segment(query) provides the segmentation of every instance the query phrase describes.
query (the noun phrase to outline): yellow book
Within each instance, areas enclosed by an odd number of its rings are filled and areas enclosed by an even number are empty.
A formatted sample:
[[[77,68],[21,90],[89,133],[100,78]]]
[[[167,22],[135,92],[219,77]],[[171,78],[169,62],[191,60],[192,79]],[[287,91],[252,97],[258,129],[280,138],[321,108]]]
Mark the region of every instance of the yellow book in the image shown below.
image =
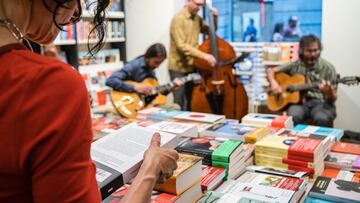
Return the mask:
[[[202,173],[201,162],[202,158],[196,156],[184,154],[179,154],[179,158],[177,162],[178,167],[174,172],[173,176],[168,179],[165,183],[161,184],[156,184],[154,188],[156,190],[176,195],[178,195],[182,193],[199,181],[200,181]]]
[[[255,144],[255,152],[261,150],[267,152],[271,151],[276,152],[277,155],[283,157],[288,155],[288,151],[289,147],[297,138],[298,137],[277,136],[272,135],[268,135],[256,143]]]
[[[261,139],[266,135],[270,133],[268,128],[266,127],[260,127],[251,132],[247,133],[244,137],[244,141],[247,143],[254,144]]]

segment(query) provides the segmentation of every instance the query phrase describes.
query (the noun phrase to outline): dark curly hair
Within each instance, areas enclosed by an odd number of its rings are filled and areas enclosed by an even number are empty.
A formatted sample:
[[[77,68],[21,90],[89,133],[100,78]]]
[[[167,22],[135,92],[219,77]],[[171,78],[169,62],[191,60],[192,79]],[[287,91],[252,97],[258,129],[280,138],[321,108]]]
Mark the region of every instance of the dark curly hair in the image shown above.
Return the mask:
[[[105,12],[111,0],[86,0],[86,6],[89,11],[89,8],[94,6],[94,15],[93,22],[94,26],[92,30],[90,31],[89,36],[95,33],[99,41],[94,45],[90,47],[89,38],[87,44],[90,56],[92,56],[101,50],[102,46],[103,48],[106,32],[105,33],[106,24],[105,26],[106,12]],[[56,26],[61,30],[63,30],[62,27],[67,24],[74,24],[80,21],[82,13],[82,8],[80,0],[76,0],[77,2],[77,8],[73,16],[70,21],[71,22],[65,23],[60,23],[56,21],[56,16],[60,8],[64,8],[71,9],[64,4],[72,0],[52,0],[56,2],[56,9],[51,9],[47,3],[46,0],[42,0],[43,3],[48,10],[53,13],[53,20]]]

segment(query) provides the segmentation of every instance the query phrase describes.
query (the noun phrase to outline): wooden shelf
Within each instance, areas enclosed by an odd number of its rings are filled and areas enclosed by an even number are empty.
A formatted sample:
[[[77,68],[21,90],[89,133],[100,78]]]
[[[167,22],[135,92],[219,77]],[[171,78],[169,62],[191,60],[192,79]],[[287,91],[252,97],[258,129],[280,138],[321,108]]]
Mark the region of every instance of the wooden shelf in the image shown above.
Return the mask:
[[[125,38],[123,37],[121,38],[107,38],[105,39],[105,43],[114,43],[121,42],[125,42]],[[87,44],[88,42],[87,38],[86,40],[78,40],[78,44]],[[89,42],[91,44],[97,43],[97,40],[95,39],[90,39]]]
[[[120,11],[109,11],[107,12],[106,13],[106,18],[109,19],[124,19],[125,15],[124,16],[124,12]],[[86,19],[93,18],[94,16],[94,14],[87,10],[83,10],[82,17],[82,18]]]
[[[115,71],[120,70],[123,66],[123,62],[118,62],[116,63],[110,63],[98,64],[84,65],[80,65],[79,67],[79,71],[81,74],[85,74],[94,73],[105,71]]]

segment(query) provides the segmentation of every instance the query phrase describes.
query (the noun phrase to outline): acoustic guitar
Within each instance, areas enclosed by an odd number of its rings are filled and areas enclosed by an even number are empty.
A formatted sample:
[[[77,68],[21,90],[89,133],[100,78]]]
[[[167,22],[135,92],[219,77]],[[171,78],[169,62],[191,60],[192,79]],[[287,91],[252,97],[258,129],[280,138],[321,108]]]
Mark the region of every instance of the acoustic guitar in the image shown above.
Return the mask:
[[[291,77],[285,73],[280,72],[275,75],[275,79],[279,84],[282,90],[282,94],[268,94],[268,101],[267,105],[270,110],[275,111],[279,111],[285,108],[289,104],[296,104],[300,102],[301,97],[300,92],[312,89],[318,88],[320,82],[314,83],[310,83],[306,84],[305,76],[301,74],[297,74]],[[332,84],[336,84],[341,83],[347,85],[357,85],[360,81],[360,77],[356,76],[350,76],[330,81]]]
[[[163,94],[172,90],[176,86],[173,81],[166,84],[160,86],[157,80],[153,78],[146,78],[142,82],[124,81],[127,83],[135,86],[146,85],[154,87],[149,95],[134,93],[124,92],[113,90],[111,92],[110,97],[113,105],[119,114],[125,117],[130,118],[136,118],[137,114],[137,111],[148,107],[155,106],[161,104],[165,104],[167,101],[167,97]],[[199,74],[193,73],[179,79],[184,83],[192,81],[194,82],[198,82],[201,80],[201,76]]]

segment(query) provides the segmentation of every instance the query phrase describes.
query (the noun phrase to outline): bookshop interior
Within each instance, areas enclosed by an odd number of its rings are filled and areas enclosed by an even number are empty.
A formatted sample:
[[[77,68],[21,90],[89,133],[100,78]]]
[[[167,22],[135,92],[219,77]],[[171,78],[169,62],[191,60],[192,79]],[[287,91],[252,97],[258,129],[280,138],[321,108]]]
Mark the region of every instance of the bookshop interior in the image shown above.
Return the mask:
[[[60,202],[89,203],[150,203],[251,203],[311,203],[360,202],[360,70],[357,51],[360,46],[360,0],[68,0],[0,0],[0,203],[37,203]]]

